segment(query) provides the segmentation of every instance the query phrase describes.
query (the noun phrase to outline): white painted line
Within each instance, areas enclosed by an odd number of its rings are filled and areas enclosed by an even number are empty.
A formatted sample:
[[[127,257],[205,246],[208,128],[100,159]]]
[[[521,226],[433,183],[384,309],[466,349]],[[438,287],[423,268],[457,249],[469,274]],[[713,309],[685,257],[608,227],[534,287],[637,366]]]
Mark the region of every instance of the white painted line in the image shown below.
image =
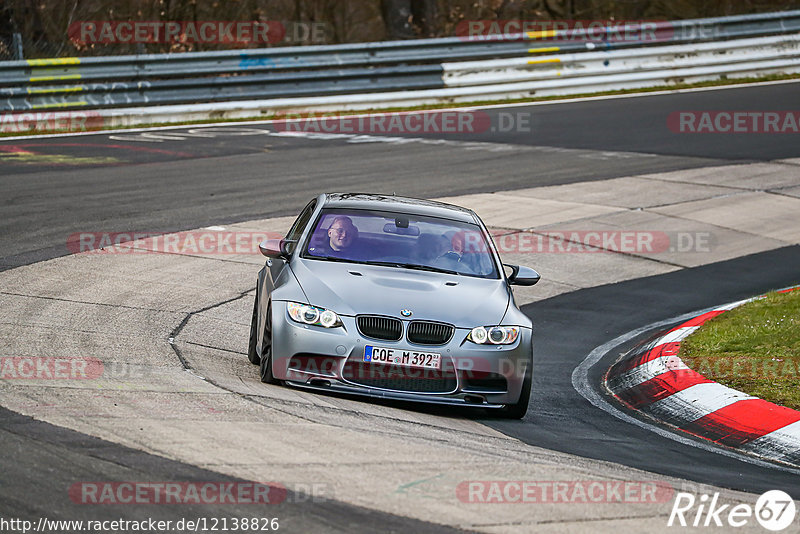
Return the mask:
[[[713,311],[729,311],[736,308],[753,301],[763,298],[764,297],[756,297],[739,301],[723,306],[718,307]]]
[[[8,140],[21,140],[76,137],[85,136],[125,134],[141,133],[176,130],[186,130],[216,128],[228,128],[242,126],[255,126],[268,125],[274,122],[270,120],[254,120],[250,121],[236,121],[213,123],[168,125],[162,126],[119,129],[113,129],[94,131],[20,136],[0,137],[0,142]],[[187,135],[189,134],[180,133],[176,135]],[[152,142],[158,142],[158,140],[153,139]]]
[[[275,132],[268,130],[264,130],[265,134],[272,137],[287,138],[300,138],[325,141],[340,140],[353,144],[376,143],[399,144],[416,144],[452,147],[472,151],[505,152],[528,152],[569,154],[577,158],[606,161],[619,159],[648,158],[656,155],[640,152],[596,151],[585,149],[502,143],[497,143],[477,141],[467,141],[448,139],[436,139],[417,137],[386,136],[362,134],[302,132]]]
[[[267,131],[268,135],[272,137],[302,138],[314,140],[341,140],[351,143],[376,143],[401,144],[433,144],[441,146],[449,146],[469,150],[483,150],[491,152],[526,152],[538,150],[535,146],[466,141],[436,139],[438,140],[414,137],[381,136],[361,134],[348,134],[342,133],[338,134],[303,132],[273,132]]]
[[[652,415],[666,418],[671,424],[679,421],[685,423],[691,422],[737,402],[755,398],[746,394],[718,383],[713,382],[695,385],[649,405],[646,410]]]
[[[420,110],[419,113],[439,113],[460,111],[465,112],[470,111],[525,107],[561,105],[594,101],[599,101],[619,99],[655,97],[689,93],[715,91],[746,88],[793,83],[800,83],[798,79],[758,82],[710,87],[678,89],[627,94],[619,95],[608,95],[573,98],[566,97],[562,99],[534,102],[521,102],[515,103],[457,107],[428,110]],[[200,123],[133,128],[103,130],[99,131],[46,134],[21,136],[0,137],[0,142],[7,140],[16,140],[58,138],[97,135],[110,135],[128,133],[164,131],[180,129],[212,127],[220,127],[273,124],[277,120],[253,120]],[[344,118],[376,113],[388,113],[380,110],[375,110],[341,116]]]

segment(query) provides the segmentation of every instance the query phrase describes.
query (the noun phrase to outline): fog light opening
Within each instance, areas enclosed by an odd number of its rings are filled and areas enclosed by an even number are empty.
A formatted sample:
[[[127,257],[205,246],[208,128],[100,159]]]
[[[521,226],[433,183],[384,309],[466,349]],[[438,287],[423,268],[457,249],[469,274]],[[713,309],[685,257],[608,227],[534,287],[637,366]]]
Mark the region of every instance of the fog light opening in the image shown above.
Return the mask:
[[[321,387],[329,388],[331,386],[331,382],[328,380],[317,378],[312,378],[309,382],[309,384],[314,386]]]

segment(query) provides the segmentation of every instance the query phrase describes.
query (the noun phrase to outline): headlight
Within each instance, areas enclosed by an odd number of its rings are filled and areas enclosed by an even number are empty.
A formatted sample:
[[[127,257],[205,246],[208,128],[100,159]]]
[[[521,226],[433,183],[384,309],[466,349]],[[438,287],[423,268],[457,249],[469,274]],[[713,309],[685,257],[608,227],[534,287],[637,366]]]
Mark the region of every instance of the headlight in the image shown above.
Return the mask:
[[[327,328],[333,328],[342,326],[342,322],[338,315],[333,311],[299,303],[289,302],[287,307],[290,317],[295,321],[299,323]]]
[[[519,335],[519,327],[491,326],[489,327],[478,327],[473,329],[467,337],[468,340],[476,344],[505,345],[513,344],[517,339]]]

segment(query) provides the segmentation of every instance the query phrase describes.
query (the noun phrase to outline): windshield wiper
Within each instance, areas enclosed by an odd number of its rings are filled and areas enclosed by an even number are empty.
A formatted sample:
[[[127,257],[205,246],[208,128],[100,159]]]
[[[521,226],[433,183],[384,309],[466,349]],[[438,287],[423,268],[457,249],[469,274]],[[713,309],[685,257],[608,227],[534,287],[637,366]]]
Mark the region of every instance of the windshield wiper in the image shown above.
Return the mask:
[[[434,267],[416,264],[397,262],[388,262],[364,261],[332,256],[308,256],[311,259],[327,261],[380,266],[395,267],[421,271],[432,272],[462,276],[463,274],[458,271]]]
[[[311,255],[306,258],[310,259],[326,261],[348,263],[364,265],[368,265],[373,264],[370,262],[340,257],[332,256],[315,256]]]
[[[329,256],[312,256],[314,255],[308,257],[311,259],[323,260],[328,261],[337,262],[360,263],[355,261],[346,259],[341,257]]]
[[[433,272],[456,275],[460,276],[463,274],[458,271],[434,267],[423,265],[406,263],[390,262],[376,262],[375,264],[379,265],[392,266],[396,267],[429,272]]]

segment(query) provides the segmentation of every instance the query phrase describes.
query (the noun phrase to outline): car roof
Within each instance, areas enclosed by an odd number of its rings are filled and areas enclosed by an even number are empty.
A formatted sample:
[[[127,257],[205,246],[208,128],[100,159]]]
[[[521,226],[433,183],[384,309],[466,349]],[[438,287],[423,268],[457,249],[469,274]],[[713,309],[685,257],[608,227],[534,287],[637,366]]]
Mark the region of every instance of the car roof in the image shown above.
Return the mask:
[[[470,209],[450,204],[428,200],[389,195],[362,193],[330,193],[324,195],[323,208],[359,209],[396,212],[408,214],[437,217],[470,223],[477,223],[478,219],[477,215]]]

